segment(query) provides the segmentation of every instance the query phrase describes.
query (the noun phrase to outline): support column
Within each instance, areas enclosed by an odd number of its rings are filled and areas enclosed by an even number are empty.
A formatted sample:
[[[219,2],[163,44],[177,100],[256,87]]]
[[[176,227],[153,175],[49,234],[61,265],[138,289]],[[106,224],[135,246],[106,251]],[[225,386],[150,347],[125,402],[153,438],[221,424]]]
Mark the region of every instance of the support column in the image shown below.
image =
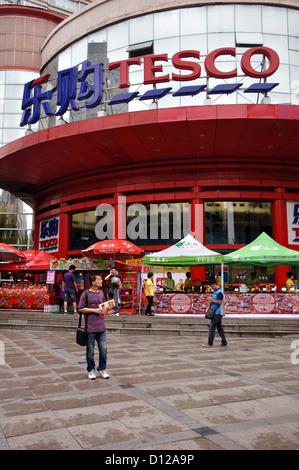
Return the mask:
[[[204,245],[205,241],[205,235],[204,212],[204,200],[200,197],[202,192],[202,187],[191,187],[190,212],[190,234],[197,240]],[[191,275],[192,280],[198,279],[202,282],[206,280],[206,271],[205,266],[199,266],[190,268]]]
[[[272,219],[273,235],[273,239],[280,244],[287,247],[288,243],[287,218],[286,202],[283,198],[284,188],[276,188],[274,192],[278,193],[281,197],[277,199],[272,202]],[[275,283],[278,287],[280,292],[281,285],[285,285],[287,278],[286,274],[290,269],[288,265],[286,266],[280,266],[276,267],[275,274]]]
[[[65,212],[61,212],[60,214],[59,223],[59,250],[57,254],[54,254],[61,258],[63,258],[61,257],[67,258],[67,251],[70,250],[70,243],[71,231],[70,222],[71,218],[69,214]]]
[[[114,210],[113,233],[113,238],[118,239],[126,239],[127,234],[126,231],[126,212],[127,214],[126,205],[126,196],[122,193],[116,193],[114,197],[115,201],[114,206]]]

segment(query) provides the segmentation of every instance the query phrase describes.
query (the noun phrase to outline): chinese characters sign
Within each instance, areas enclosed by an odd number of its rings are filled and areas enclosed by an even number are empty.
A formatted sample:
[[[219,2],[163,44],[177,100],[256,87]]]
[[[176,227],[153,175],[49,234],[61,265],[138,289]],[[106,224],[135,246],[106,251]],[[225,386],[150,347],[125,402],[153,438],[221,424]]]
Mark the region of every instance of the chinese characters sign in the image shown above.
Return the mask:
[[[287,212],[288,234],[288,243],[291,244],[299,244],[299,201],[287,201]]]
[[[42,92],[42,84],[47,82],[50,76],[46,75],[37,79],[26,83],[24,87],[22,103],[23,114],[21,119],[20,126],[24,126],[28,124],[33,124],[39,121],[42,107],[47,116],[61,116],[70,108],[78,112],[79,108],[77,101],[85,101],[85,108],[92,108],[98,105],[102,101],[103,85],[103,63],[92,65],[86,60],[82,65],[82,70],[78,73],[77,67],[72,67],[58,72],[57,79],[57,98],[56,105],[60,108],[55,112],[49,102],[52,100],[52,90]],[[93,74],[93,84],[90,84],[87,80],[88,76]]]
[[[50,252],[54,252],[58,251],[59,233],[59,217],[54,218],[46,220],[41,222],[40,224],[39,245],[39,249]]]

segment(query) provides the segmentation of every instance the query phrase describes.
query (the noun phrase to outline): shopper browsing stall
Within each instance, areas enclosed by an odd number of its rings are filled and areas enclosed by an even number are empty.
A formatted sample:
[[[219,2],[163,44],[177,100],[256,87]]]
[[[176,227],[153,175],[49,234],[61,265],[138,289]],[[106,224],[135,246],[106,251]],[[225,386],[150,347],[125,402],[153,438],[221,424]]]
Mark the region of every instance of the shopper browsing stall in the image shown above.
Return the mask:
[[[152,314],[151,309],[153,304],[154,294],[153,274],[152,272],[149,272],[147,276],[148,278],[145,284],[145,294],[147,298],[147,305],[145,313],[145,315],[150,316],[154,316],[154,314]]]

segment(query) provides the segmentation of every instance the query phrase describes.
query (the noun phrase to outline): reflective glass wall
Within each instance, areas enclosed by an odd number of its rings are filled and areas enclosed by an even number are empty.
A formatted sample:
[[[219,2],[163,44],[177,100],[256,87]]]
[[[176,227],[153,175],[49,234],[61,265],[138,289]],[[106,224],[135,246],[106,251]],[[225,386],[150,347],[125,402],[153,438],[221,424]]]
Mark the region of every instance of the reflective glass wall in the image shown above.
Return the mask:
[[[15,70],[0,70],[0,147],[16,139],[23,137],[28,129],[23,127],[23,128],[19,126],[21,120],[22,112],[21,108],[24,85],[25,83],[38,77],[39,73],[38,72],[19,70],[13,69]],[[31,127],[32,130],[38,130],[38,124],[36,124]]]
[[[23,251],[33,249],[34,217],[32,208],[8,192],[0,189],[0,242],[12,245]]]
[[[237,53],[236,57],[222,56],[215,61],[220,71],[229,71],[237,67],[238,77],[226,79],[224,83],[242,83],[240,90],[230,95],[212,95],[211,104],[233,104],[261,102],[263,95],[243,93],[243,90],[259,79],[244,77],[240,64],[243,53],[251,47],[260,46],[270,47],[276,51],[280,58],[280,67],[267,81],[280,84],[269,94],[272,104],[298,104],[299,78],[299,11],[282,7],[259,5],[208,5],[174,10],[150,14],[120,22],[89,34],[61,52],[42,72],[47,73],[79,65],[84,61],[103,62],[106,70],[104,84],[104,98],[101,104],[93,110],[93,117],[121,112],[143,110],[155,107],[163,108],[182,106],[196,106],[204,104],[207,93],[203,92],[193,97],[173,97],[172,93],[184,85],[207,84],[210,89],[224,81],[213,78],[207,79],[204,63],[207,53],[222,47],[235,47]],[[189,49],[200,51],[201,77],[191,82],[170,81],[171,91],[167,96],[155,103],[136,100],[129,103],[112,107],[108,105],[109,100],[117,93],[138,91],[140,96],[146,91],[153,88],[153,85],[144,85],[143,66],[133,65],[129,67],[130,89],[118,89],[118,71],[107,72],[107,64],[113,62],[147,54],[168,54],[169,61],[155,63],[163,65],[163,71],[155,76],[179,73],[171,64],[171,58],[176,52]],[[267,62],[262,64],[263,56],[254,55],[251,61],[252,68],[261,71],[263,66],[267,68]],[[68,121],[90,118],[82,108],[80,112],[72,111],[67,117]],[[57,119],[49,118],[44,127],[57,125]],[[165,83],[158,83],[157,88],[166,87]],[[183,75],[190,71],[181,71]]]

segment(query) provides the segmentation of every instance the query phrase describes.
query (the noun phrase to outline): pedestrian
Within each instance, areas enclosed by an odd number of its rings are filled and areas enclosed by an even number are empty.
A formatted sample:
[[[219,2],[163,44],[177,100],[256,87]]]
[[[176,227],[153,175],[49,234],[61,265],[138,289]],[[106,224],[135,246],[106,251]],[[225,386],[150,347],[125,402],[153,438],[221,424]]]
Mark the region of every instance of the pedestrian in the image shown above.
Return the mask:
[[[106,301],[104,294],[101,289],[103,284],[103,281],[101,276],[97,274],[90,274],[89,279],[91,285],[89,289],[84,291],[81,296],[79,302],[79,311],[84,314],[87,334],[86,355],[88,378],[92,380],[96,379],[95,369],[94,352],[95,342],[97,342],[99,354],[99,361],[97,371],[99,376],[104,379],[108,379],[110,375],[106,372],[107,354],[106,327],[102,310],[98,305]]]
[[[121,286],[121,279],[116,269],[112,268],[109,275],[105,277],[105,281],[108,281],[108,296],[109,300],[114,298],[115,302],[115,307],[113,308],[115,316],[119,316],[119,290]]]
[[[294,285],[294,280],[295,274],[291,272],[287,272],[289,273],[286,273],[287,278],[288,278],[286,282],[286,288],[288,293],[292,292],[292,289],[291,289]]]
[[[58,283],[59,293],[59,312],[62,312],[63,310],[64,299],[63,282],[62,277]]]
[[[71,265],[68,272],[64,274],[63,279],[62,287],[64,292],[64,313],[67,313],[68,301],[68,300],[70,296],[73,303],[74,314],[75,313],[77,313],[76,294],[78,291],[77,283],[76,282],[74,273],[76,269],[74,265]]]
[[[203,344],[203,347],[209,348],[214,346],[213,345],[216,327],[218,332],[221,339],[221,342],[219,346],[227,346],[227,342],[222,324],[222,317],[220,309],[222,302],[224,302],[223,298],[223,294],[220,288],[214,279],[211,279],[209,283],[210,288],[213,290],[212,307],[216,309],[214,317],[211,321],[209,329],[208,342],[207,344]]]
[[[145,294],[147,298],[147,305],[145,313],[145,315],[149,316],[153,316],[155,315],[151,312],[152,304],[153,306],[154,293],[153,274],[152,272],[149,272],[147,276],[148,278],[145,284]]]
[[[173,292],[175,288],[175,282],[173,278],[172,280],[172,276],[171,272],[167,272],[167,278],[164,282],[164,293]]]

